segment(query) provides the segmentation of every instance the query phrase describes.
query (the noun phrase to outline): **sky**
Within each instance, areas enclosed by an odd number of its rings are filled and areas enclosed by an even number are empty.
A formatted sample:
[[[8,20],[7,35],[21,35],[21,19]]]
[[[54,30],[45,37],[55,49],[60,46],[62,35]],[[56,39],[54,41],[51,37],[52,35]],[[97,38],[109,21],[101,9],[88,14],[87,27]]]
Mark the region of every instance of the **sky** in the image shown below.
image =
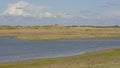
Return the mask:
[[[3,20],[0,23],[0,25],[51,25],[55,24],[64,25],[98,25],[107,26],[120,25],[120,0],[47,0],[49,1],[43,0],[0,0],[0,20]]]

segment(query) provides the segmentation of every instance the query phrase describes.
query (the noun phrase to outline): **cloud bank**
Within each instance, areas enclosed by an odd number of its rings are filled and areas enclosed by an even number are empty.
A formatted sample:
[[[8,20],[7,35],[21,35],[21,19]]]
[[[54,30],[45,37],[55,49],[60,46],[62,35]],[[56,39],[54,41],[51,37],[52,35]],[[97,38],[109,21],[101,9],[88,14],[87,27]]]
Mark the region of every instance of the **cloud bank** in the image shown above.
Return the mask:
[[[21,16],[34,16],[38,14],[38,12],[43,12],[41,11],[45,10],[45,8],[41,6],[33,5],[24,1],[20,1],[20,2],[13,4],[8,5],[8,9],[4,11],[6,12],[2,13],[7,15],[8,13],[8,15]]]
[[[2,14],[7,15],[20,16],[28,16],[41,18],[44,17],[51,17],[58,18],[56,17],[66,18],[70,18],[73,16],[71,14],[65,13],[55,13],[57,14],[49,12],[46,7],[41,6],[37,5],[34,5],[29,3],[25,1],[19,1],[18,3],[12,4],[9,5],[7,10],[4,10],[6,11]]]

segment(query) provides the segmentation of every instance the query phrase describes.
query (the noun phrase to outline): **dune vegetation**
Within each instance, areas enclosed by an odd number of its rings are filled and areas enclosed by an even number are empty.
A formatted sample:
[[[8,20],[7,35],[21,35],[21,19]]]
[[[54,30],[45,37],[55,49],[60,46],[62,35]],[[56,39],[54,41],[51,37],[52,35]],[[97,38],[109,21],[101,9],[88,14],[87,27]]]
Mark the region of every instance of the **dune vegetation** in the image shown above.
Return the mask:
[[[59,58],[55,58],[45,59],[37,60],[21,61],[10,63],[2,63],[0,64],[0,68],[120,68],[120,60],[119,62],[120,58],[120,49],[107,49],[105,50],[92,52],[80,55],[68,57]]]
[[[73,27],[57,26],[0,26],[0,35],[1,37],[6,36],[13,36],[17,38],[17,39],[28,40],[49,40],[64,39],[70,39],[85,38],[120,38],[120,28],[118,27],[103,27],[105,28],[101,27],[75,27],[71,26]]]

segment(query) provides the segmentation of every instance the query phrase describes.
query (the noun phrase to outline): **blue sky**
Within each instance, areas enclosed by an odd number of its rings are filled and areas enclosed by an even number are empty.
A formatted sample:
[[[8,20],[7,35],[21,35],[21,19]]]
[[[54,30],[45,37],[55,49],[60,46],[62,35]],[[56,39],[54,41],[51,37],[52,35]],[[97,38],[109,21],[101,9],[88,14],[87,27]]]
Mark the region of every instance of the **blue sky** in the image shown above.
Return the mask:
[[[10,8],[12,8],[8,5],[16,6],[15,4],[20,2],[21,1],[28,3],[33,6],[34,4],[34,7],[31,9],[34,11],[29,11],[28,13],[32,12],[36,11],[35,12],[39,11],[42,12],[44,17],[46,16],[44,16],[46,13],[47,18],[48,16],[53,18],[54,17],[58,16],[58,15],[62,17],[68,17],[68,14],[71,15],[72,20],[75,20],[69,23],[67,23],[69,19],[64,19],[65,20],[57,18],[57,20],[60,20],[60,22],[57,23],[59,24],[68,25],[72,24],[71,25],[75,24],[76,25],[120,25],[119,21],[120,17],[120,0],[1,0],[0,3],[0,13],[2,14]],[[41,10],[37,10],[37,8],[33,10],[33,9],[36,6],[43,7],[45,8]],[[14,15],[14,12],[9,11],[12,13],[6,13],[9,14],[13,13],[11,14]],[[18,23],[16,22],[21,22],[19,21],[15,22],[17,23],[10,23],[13,24],[13,25]],[[35,24],[31,22],[30,24],[33,25]],[[29,8],[25,7],[24,9],[28,9]],[[26,15],[22,15],[20,14],[18,15],[24,16]],[[27,13],[28,10],[27,11],[23,11]],[[55,22],[56,20],[55,21],[51,21],[51,22]],[[29,7],[30,9],[29,10],[32,8],[30,7]],[[33,15],[35,16],[34,12]],[[67,22],[64,23],[64,21],[65,21]],[[38,14],[40,13],[35,13]],[[78,23],[81,22],[83,23]],[[17,10],[16,12],[18,12]],[[32,16],[31,14],[30,16]],[[76,21],[77,19],[77,23]],[[2,24],[4,24],[3,22]],[[49,24],[48,22],[47,24]],[[63,23],[62,21],[63,20]]]
[[[120,6],[107,5],[109,4],[107,3],[120,4],[120,0],[47,0],[49,1],[43,0],[23,0],[21,1],[26,1],[33,4],[41,5],[45,6],[49,8],[51,8],[51,11],[53,8],[53,12],[59,12],[60,11],[67,12],[65,11],[70,12],[77,13],[75,12],[79,13],[81,11],[91,11],[100,12],[101,10],[101,13],[105,11],[112,10],[110,11],[115,10],[120,10],[119,8]],[[7,8],[8,4],[16,3],[17,2],[22,0],[2,0],[0,3],[0,9],[1,7],[0,11],[3,11]],[[105,7],[107,8],[103,7],[106,5],[111,6],[109,7]]]

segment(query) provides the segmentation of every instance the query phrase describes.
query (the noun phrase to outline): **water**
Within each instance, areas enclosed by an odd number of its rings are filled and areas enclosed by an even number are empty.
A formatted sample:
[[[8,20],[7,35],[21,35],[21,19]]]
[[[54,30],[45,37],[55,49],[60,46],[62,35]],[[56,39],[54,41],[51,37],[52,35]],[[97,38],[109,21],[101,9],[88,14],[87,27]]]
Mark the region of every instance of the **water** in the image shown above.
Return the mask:
[[[0,63],[3,62],[7,62],[23,60],[30,59],[34,59],[51,58],[58,57],[71,56],[85,53],[91,51],[100,50],[110,48],[120,48],[120,39],[84,39],[68,40],[58,40],[54,41],[56,40],[48,41],[30,41],[18,40],[12,37],[8,37],[4,39],[1,39],[0,42]]]

